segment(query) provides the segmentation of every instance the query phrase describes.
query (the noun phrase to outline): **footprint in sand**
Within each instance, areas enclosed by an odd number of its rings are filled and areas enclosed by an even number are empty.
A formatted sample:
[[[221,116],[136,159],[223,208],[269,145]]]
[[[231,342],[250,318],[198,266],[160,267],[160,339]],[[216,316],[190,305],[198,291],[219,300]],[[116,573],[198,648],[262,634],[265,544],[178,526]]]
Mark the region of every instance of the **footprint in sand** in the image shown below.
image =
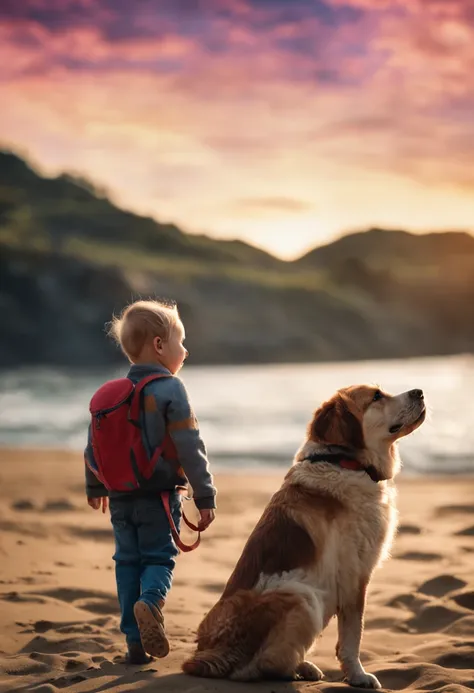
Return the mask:
[[[12,521],[13,520],[0,520],[0,530],[7,532],[12,532],[21,534],[23,536],[27,536],[37,538],[46,538],[49,536],[49,532],[46,527],[42,527],[37,524]],[[23,540],[18,540],[17,543],[18,544]]]
[[[425,605],[430,601],[428,597],[424,597],[419,595],[415,593],[404,593],[396,596],[387,602],[385,605],[394,608],[398,608],[402,607],[416,613]]]
[[[42,512],[69,512],[77,510],[76,506],[68,500],[62,499],[56,499],[45,502],[43,506]]]
[[[418,592],[423,594],[440,598],[451,592],[464,588],[467,584],[466,582],[452,575],[446,574],[448,575],[440,575],[425,582],[418,588]]]
[[[34,651],[29,654],[29,658],[32,660],[39,661],[43,663],[47,664],[52,667],[50,668],[59,667],[61,662],[61,657],[57,654],[47,654]]]
[[[421,633],[434,632],[439,632],[465,616],[465,612],[457,607],[450,607],[443,604],[428,604],[422,608],[418,614],[406,623],[412,629]]]
[[[451,595],[451,599],[457,604],[462,607],[469,610],[474,611],[474,591],[464,591]]]
[[[71,604],[76,608],[96,614],[107,616],[110,615],[115,615],[119,613],[119,604],[116,596],[112,594],[93,590],[85,590],[73,588],[64,588],[58,587],[26,593],[19,593],[15,591],[0,594],[0,599],[5,601],[47,604],[50,599],[63,601]],[[45,620],[36,622],[34,626],[37,632],[44,632],[52,626],[49,621]]]
[[[117,598],[115,595],[93,590],[85,590],[73,588],[56,588],[37,592],[41,595],[50,597],[73,604],[76,608],[98,614],[106,615],[119,613],[119,606]]]
[[[117,597],[113,596],[105,597],[106,596],[98,598],[87,598],[73,602],[75,607],[92,613],[101,614],[119,614],[120,609]]]
[[[224,590],[226,585],[226,583],[221,582],[223,583],[209,583],[202,585],[203,589],[209,592],[221,594]]]
[[[469,514],[474,514],[474,505],[445,505],[438,508],[434,513],[439,517],[444,517],[448,515],[453,515],[460,514],[464,515]]]
[[[394,557],[401,560],[424,561],[436,561],[442,559],[443,557],[442,555],[437,553],[423,552],[407,552]]]
[[[58,588],[42,590],[37,593],[39,594],[55,598],[62,601],[71,602],[77,599],[82,598],[85,596],[89,596],[89,591],[74,588],[70,588],[56,587]]]
[[[397,533],[400,535],[419,535],[422,533],[422,529],[419,526],[410,524],[401,524],[398,528]]]
[[[381,682],[384,689],[395,690],[400,690],[410,688],[421,676],[423,672],[423,667],[419,664],[415,665],[411,664],[401,664],[396,667],[387,667],[373,672]],[[346,691],[353,691],[361,689],[352,689],[345,686]]]
[[[51,671],[51,667],[48,663],[40,661],[31,660],[28,656],[22,655],[0,660],[0,671],[5,674],[12,676],[25,676],[35,674],[43,674]]]
[[[33,624],[33,630],[37,633],[44,633],[50,630],[54,627],[52,622],[51,621],[43,620],[39,620]]]
[[[374,671],[384,688],[395,690],[421,690],[442,691],[446,693],[467,693],[472,687],[472,676],[469,671],[472,667],[472,648],[470,657],[468,651],[459,651],[447,650],[445,645],[437,645],[424,652],[420,651],[419,655],[423,661],[404,663],[398,663],[393,666],[387,666]]]
[[[79,622],[72,622],[65,624],[56,624],[55,629],[57,633],[64,634],[100,634],[101,630],[104,630],[108,632],[117,631],[117,625],[110,619],[95,619],[92,621],[87,623]]]
[[[434,662],[440,666],[450,669],[472,669],[474,664],[473,659],[473,653],[472,646],[463,646],[454,651],[446,652],[434,659]]]
[[[44,654],[59,654],[76,650],[90,654],[100,654],[115,649],[115,644],[112,639],[104,635],[93,635],[89,634],[85,635],[77,634],[73,637],[63,638],[57,637],[57,632],[46,637],[39,635],[35,636],[22,650],[23,654],[32,652]]]
[[[23,602],[35,603],[40,604],[46,604],[47,600],[35,594],[28,594],[30,593],[22,594],[15,591],[11,592],[5,593],[0,594],[0,598],[4,601]]]
[[[112,528],[89,528],[73,526],[69,526],[67,529],[70,534],[77,537],[82,539],[91,540],[97,542],[112,542]]]
[[[444,631],[447,635],[464,638],[474,635],[474,616],[469,615],[459,619],[445,629]]]
[[[73,659],[69,659],[65,664],[65,671],[73,671],[78,669],[83,668],[83,663],[80,661]]]
[[[399,595],[386,604],[393,607],[405,607],[413,612],[413,617],[402,625],[414,631],[423,632],[436,632],[448,628],[460,620],[465,619],[468,613],[465,609],[474,610],[474,592],[470,590],[462,590],[468,583],[452,575],[444,574],[431,579],[421,584],[416,593]],[[439,599],[447,596],[452,600],[449,604],[434,602],[433,598]]]
[[[10,505],[11,509],[22,512],[23,511],[31,511],[36,510],[36,506],[32,500],[28,499],[19,499]]]
[[[53,684],[56,689],[68,688],[77,683],[80,683],[88,679],[87,675],[83,674],[76,674],[74,675],[70,675],[62,676],[58,678],[53,680]]]
[[[411,653],[416,656],[417,660],[453,669],[461,669],[472,668],[473,662],[473,642],[465,641],[460,641],[454,642],[444,637],[444,640],[435,639],[415,646]]]

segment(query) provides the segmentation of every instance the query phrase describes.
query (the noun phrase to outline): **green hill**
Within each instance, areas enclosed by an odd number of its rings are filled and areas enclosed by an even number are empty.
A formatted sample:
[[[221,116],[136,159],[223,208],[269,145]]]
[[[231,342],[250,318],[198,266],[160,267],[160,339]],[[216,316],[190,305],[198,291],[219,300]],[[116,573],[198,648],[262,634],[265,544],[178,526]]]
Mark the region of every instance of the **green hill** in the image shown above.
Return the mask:
[[[386,230],[373,228],[366,231],[347,235],[329,244],[312,250],[297,261],[298,267],[308,269],[322,269],[333,268],[348,261],[362,262],[373,270],[388,270],[399,273],[402,277],[408,274],[417,273],[421,277],[439,269],[444,269],[448,266],[462,268],[467,266],[471,268],[474,261],[474,236],[464,232],[455,231],[417,235],[400,230]]]
[[[172,224],[163,223],[118,208],[104,191],[85,180],[65,174],[51,179],[43,176],[12,152],[0,152],[0,306],[3,318],[0,342],[0,359],[4,366],[42,363],[72,365],[99,365],[123,358],[104,335],[104,323],[135,296],[173,297],[178,302],[185,321],[193,363],[224,363],[306,361],[416,356],[472,351],[474,340],[474,237],[464,233],[413,235],[403,231],[373,230],[352,234],[311,252],[294,262],[284,262],[241,241],[223,241],[187,234]]]
[[[164,224],[117,207],[102,190],[84,179],[65,174],[52,178],[42,177],[13,152],[0,152],[0,219],[10,231],[9,242],[17,245],[34,247],[67,252],[69,245],[79,239],[93,243],[111,245],[146,253],[156,253],[205,260],[211,262],[245,263],[272,267],[276,261],[271,255],[239,241],[219,242],[206,237],[186,234],[173,224]]]

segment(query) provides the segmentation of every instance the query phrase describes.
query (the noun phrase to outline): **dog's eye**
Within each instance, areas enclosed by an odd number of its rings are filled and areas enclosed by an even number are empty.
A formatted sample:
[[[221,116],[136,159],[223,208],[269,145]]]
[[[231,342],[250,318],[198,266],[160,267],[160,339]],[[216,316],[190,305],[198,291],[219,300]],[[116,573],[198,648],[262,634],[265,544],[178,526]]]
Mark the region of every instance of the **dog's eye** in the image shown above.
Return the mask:
[[[373,398],[373,402],[383,399],[384,396],[380,390],[377,390],[374,395]]]

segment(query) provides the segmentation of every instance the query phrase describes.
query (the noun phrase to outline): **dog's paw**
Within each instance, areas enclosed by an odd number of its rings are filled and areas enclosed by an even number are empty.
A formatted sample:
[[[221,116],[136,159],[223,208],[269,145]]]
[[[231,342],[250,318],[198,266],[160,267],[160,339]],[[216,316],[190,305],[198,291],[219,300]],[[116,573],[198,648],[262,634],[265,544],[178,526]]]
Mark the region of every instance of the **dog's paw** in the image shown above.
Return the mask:
[[[368,689],[381,689],[382,687],[380,683],[377,678],[373,675],[369,673],[364,672],[364,673],[357,674],[351,677],[347,677],[346,680],[349,685],[353,687]]]
[[[303,661],[297,666],[296,671],[296,675],[300,680],[309,681],[319,681],[324,678],[324,674],[316,665],[309,661]]]

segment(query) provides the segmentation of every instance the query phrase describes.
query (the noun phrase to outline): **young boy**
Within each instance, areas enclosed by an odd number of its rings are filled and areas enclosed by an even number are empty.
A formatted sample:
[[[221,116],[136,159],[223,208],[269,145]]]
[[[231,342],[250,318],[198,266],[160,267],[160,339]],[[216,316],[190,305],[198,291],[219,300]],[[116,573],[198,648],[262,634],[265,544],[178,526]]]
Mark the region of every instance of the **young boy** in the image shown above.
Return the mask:
[[[134,491],[108,491],[91,470],[95,466],[90,427],[86,456],[86,488],[89,506],[106,511],[108,495],[116,547],[115,555],[117,589],[121,612],[121,630],[126,636],[129,663],[141,664],[150,660],[147,654],[162,658],[169,653],[169,644],[165,634],[162,608],[171,585],[175,560],[178,550],[173,540],[169,520],[162,502],[161,491],[169,491],[171,513],[178,531],[181,517],[181,496],[177,488],[189,480],[200,515],[199,530],[205,530],[214,519],[215,498],[216,492],[208,466],[205,447],[183,383],[176,376],[189,354],[183,344],[185,332],[176,307],[153,301],[137,301],[126,308],[120,317],[113,320],[110,331],[132,364],[127,376],[135,385],[143,378],[155,374],[167,376],[152,381],[144,386],[140,416],[142,441],[149,458],[162,443],[166,433],[171,436],[179,460],[170,461],[160,455],[151,478]]]

